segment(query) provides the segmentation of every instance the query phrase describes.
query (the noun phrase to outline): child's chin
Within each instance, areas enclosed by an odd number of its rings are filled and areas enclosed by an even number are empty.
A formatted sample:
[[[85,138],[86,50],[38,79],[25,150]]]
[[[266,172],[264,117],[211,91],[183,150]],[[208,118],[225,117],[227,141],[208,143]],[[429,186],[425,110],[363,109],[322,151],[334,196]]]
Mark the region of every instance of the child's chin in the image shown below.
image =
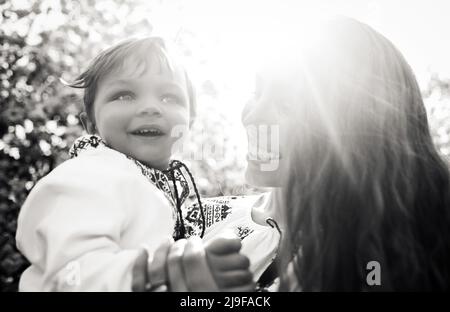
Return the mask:
[[[148,161],[143,163],[147,164],[146,165],[152,168],[157,169],[163,171],[161,170],[166,170],[168,168],[169,164],[168,162],[162,162]]]
[[[165,170],[168,168],[169,162],[168,160],[159,160],[151,159],[147,157],[136,157],[134,158],[149,167],[160,170]]]

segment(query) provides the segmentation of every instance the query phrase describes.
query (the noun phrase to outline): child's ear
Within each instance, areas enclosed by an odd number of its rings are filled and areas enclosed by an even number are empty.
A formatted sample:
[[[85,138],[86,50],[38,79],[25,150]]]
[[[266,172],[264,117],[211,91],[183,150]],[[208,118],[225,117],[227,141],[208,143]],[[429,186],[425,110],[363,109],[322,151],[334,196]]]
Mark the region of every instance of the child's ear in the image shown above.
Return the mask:
[[[95,134],[96,130],[96,129],[95,125],[91,122],[86,112],[82,112],[81,114],[80,112],[79,118],[85,131],[86,131],[90,134]]]

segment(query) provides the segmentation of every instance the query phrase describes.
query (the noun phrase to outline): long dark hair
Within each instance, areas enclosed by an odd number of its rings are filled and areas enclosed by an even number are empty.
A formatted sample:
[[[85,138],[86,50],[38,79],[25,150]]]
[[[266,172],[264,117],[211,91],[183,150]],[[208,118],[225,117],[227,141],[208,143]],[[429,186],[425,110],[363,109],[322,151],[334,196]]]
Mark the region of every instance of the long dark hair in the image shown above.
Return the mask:
[[[303,50],[303,65],[298,67],[293,66],[292,70],[298,69],[298,83],[288,82],[298,90],[299,98],[291,105],[297,114],[288,163],[290,172],[284,183],[284,204],[287,223],[283,260],[284,269],[289,261],[301,290],[312,291],[407,290],[448,290],[450,282],[450,223],[449,170],[433,144],[428,125],[426,112],[419,88],[413,72],[401,54],[390,41],[365,24],[346,18],[337,18],[325,25],[314,47]],[[381,268],[381,286],[369,286],[366,281],[367,265],[371,261],[377,261]],[[282,280],[282,290],[289,289],[288,274]]]

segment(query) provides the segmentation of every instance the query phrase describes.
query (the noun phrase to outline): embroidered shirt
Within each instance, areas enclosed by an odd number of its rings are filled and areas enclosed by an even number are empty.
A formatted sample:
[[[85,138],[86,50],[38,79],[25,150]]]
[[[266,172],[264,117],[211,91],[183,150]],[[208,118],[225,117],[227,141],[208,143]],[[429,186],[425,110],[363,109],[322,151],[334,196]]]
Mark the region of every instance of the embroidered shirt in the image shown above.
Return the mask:
[[[141,162],[129,156],[109,148],[99,136],[93,135],[86,135],[77,139],[69,150],[69,154],[72,158],[77,157],[87,151],[98,148],[109,149],[125,157],[135,165],[146,179],[160,190],[165,196],[172,207],[172,214],[175,221],[175,225],[173,235],[173,239],[178,240],[182,236],[181,231],[182,221],[180,216],[177,211],[177,199],[182,206],[189,194],[189,186],[185,177],[181,170],[167,170],[166,172],[147,166]],[[173,181],[175,181],[175,186],[173,185]],[[177,188],[177,192],[175,192],[175,187]]]
[[[19,285],[20,291],[131,291],[132,269],[141,248],[145,246],[151,256],[154,251],[173,234],[174,225],[173,208],[158,183],[149,183],[149,179],[142,173],[142,169],[122,154],[105,146],[91,136],[90,147],[86,145],[73,151],[78,156],[64,162],[39,181],[31,191],[20,211],[16,239],[18,248],[31,264],[22,274]]]
[[[252,218],[252,209],[257,201],[263,199],[270,194],[264,194],[260,195],[236,196],[229,196],[209,198],[202,198],[202,205],[204,210],[206,223],[205,235],[202,239],[206,242],[222,235],[227,232],[232,232],[242,240],[242,245],[241,252],[249,258],[250,262],[250,270],[254,275],[254,279],[258,280],[259,278],[276,257],[281,236],[281,233],[276,223],[271,219],[267,219],[267,225],[262,225],[254,222]],[[202,225],[199,221],[200,210],[198,204],[187,205],[183,213],[188,235],[199,235],[202,229]]]

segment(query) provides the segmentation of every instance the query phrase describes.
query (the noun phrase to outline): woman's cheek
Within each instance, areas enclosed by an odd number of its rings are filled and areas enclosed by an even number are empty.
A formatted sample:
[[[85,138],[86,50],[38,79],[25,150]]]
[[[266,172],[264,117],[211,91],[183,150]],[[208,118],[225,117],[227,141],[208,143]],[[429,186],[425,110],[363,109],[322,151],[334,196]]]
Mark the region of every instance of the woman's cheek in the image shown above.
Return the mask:
[[[289,169],[287,166],[288,162],[289,154],[294,146],[297,148],[299,143],[296,139],[298,138],[298,129],[296,129],[295,125],[291,124],[287,121],[280,126],[280,135],[279,133],[280,138],[279,143],[280,141],[279,152],[280,157],[279,164],[279,172],[280,176],[285,176],[289,174]]]

